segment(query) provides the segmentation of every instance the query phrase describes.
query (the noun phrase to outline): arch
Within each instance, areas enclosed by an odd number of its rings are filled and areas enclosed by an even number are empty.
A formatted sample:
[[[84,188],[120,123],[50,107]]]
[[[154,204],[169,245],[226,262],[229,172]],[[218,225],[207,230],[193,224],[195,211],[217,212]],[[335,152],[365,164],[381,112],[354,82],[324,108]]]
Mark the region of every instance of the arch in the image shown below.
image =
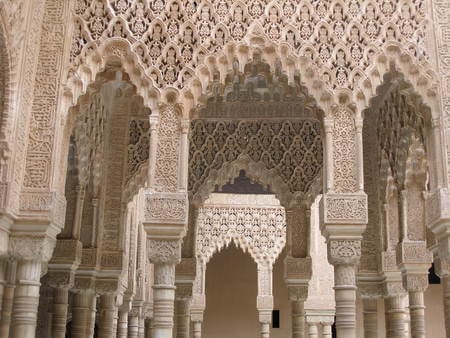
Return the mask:
[[[390,43],[379,49],[377,53],[371,56],[372,65],[365,71],[367,78],[360,79],[359,83],[353,94],[353,100],[357,105],[359,113],[365,109],[369,108],[373,99],[378,96],[378,89],[385,81],[385,76],[391,72],[394,67],[403,76],[405,81],[420,95],[431,111],[433,118],[438,118],[441,113],[438,89],[438,77],[428,63],[421,63],[410,56],[399,43]]]

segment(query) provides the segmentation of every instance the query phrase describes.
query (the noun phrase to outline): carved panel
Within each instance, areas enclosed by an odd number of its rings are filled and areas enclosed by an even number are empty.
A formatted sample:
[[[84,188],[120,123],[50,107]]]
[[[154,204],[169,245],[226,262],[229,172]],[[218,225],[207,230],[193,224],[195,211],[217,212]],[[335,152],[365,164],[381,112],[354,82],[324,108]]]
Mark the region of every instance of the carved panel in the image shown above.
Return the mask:
[[[368,220],[367,209],[367,196],[364,194],[324,194],[321,203],[324,217],[323,222],[325,224],[366,224]]]
[[[171,265],[178,264],[181,258],[181,242],[178,240],[165,240],[147,239],[147,251],[148,257],[152,263],[157,264],[162,264]],[[173,278],[175,278],[175,271],[173,271]]]
[[[144,199],[144,222],[148,223],[167,224],[187,224],[188,212],[188,203],[185,193],[178,194],[166,193],[168,194],[156,193],[146,193]]]

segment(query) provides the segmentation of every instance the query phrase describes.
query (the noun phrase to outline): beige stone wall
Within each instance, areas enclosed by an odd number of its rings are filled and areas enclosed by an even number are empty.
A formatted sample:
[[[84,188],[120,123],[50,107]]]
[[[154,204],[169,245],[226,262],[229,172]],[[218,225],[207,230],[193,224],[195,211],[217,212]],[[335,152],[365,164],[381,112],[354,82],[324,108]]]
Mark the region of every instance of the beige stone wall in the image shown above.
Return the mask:
[[[243,251],[232,246],[215,255],[214,255],[207,267],[206,278],[206,308],[204,322],[203,336],[209,338],[248,338],[259,337],[259,330],[258,317],[256,309],[257,281],[256,265],[248,254],[243,254]],[[283,281],[283,263],[284,255],[281,255],[274,267],[274,308],[280,310],[280,329],[271,329],[271,338],[285,338],[291,335],[290,307],[286,288]]]

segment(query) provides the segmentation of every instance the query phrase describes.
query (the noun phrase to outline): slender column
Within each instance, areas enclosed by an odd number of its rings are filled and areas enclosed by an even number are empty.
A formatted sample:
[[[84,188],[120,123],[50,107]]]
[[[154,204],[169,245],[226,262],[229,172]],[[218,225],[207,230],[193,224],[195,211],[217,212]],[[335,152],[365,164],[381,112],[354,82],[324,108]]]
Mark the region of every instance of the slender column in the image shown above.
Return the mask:
[[[385,300],[386,316],[388,319],[388,324],[386,328],[387,332],[387,337],[392,338],[407,338],[408,334],[406,330],[406,314],[403,300],[404,296],[400,295],[394,295],[386,297]]]
[[[202,324],[203,323],[199,321],[195,321],[194,323],[193,321],[193,338],[201,338]]]
[[[292,317],[292,330],[293,338],[304,338],[305,330],[304,304],[304,300],[294,300],[296,301],[291,301]]]
[[[450,338],[450,275],[443,275],[445,276],[441,277],[441,281],[443,288],[443,294],[444,312],[445,316],[446,336],[448,338]]]
[[[13,259],[8,261],[6,271],[6,277],[7,283],[4,288],[3,303],[0,321],[0,337],[9,337],[11,320],[13,305],[14,296],[16,284],[16,275],[17,261]]]
[[[146,327],[145,338],[151,338],[153,337],[152,330],[152,324],[151,319],[147,318],[149,319],[146,319],[146,325],[145,323]]]
[[[154,322],[153,329],[155,337],[160,338],[172,338],[172,333],[174,325],[174,312],[175,290],[175,264],[154,264],[154,273],[155,283],[153,287],[154,291]]]
[[[308,338],[319,338],[319,334],[318,325],[317,323],[309,323],[308,326]]]
[[[83,208],[85,195],[85,191],[84,187],[80,186],[76,186],[76,194],[77,192],[76,199],[75,212],[73,225],[72,232],[72,236],[73,238],[78,240],[80,237],[81,225],[81,221],[83,212]]]
[[[156,160],[156,156],[158,144],[158,118],[156,118],[152,115],[149,119],[150,128],[149,145],[149,161],[148,170],[149,186],[154,186],[155,182]],[[159,109],[155,108],[154,115],[158,115],[158,110]]]
[[[138,337],[141,338],[145,338],[145,318],[144,316],[140,316],[139,319],[139,324]]]
[[[127,338],[128,336],[128,311],[123,311],[123,310],[119,312],[118,325],[117,338]]]
[[[91,301],[89,305],[89,317],[88,315],[89,320],[87,330],[87,337],[94,337],[97,309],[97,295],[94,293],[93,297],[90,299]]]
[[[363,301],[364,326],[364,338],[377,338],[378,336],[377,328],[378,322],[378,316],[377,299],[373,298],[364,298]]]
[[[93,331],[91,335],[91,327],[93,327],[92,318],[92,308],[95,303],[95,292],[88,290],[90,291],[82,291],[75,294],[73,298],[72,315],[72,325],[71,330],[72,338],[86,338],[93,337]]]
[[[422,291],[409,291],[409,306],[411,322],[411,338],[426,338],[425,331],[425,309],[423,293]]]
[[[130,311],[128,319],[128,338],[138,338],[139,334],[139,310],[135,308],[134,308]]]
[[[53,309],[52,332],[52,338],[65,338],[66,334],[66,328],[68,308],[68,297],[69,293],[68,288],[55,288],[53,298]]]
[[[98,338],[116,338],[116,332],[114,323],[117,315],[117,307],[115,303],[115,296],[112,294],[104,294],[100,296],[99,309],[99,314],[100,318],[99,323],[99,333]]]
[[[179,171],[180,169],[179,178],[180,176],[179,182],[179,186],[180,190],[185,191],[187,190],[188,182],[188,175],[189,153],[189,141],[188,134],[190,125],[189,120],[182,120],[181,123],[180,147],[180,154]]]
[[[178,299],[176,302],[176,321],[177,325],[176,330],[177,334],[176,335],[177,338],[189,338],[189,324],[190,320],[189,305],[190,301],[187,299]]]
[[[6,277],[6,273],[7,265],[8,261],[6,257],[1,257],[0,260],[0,315],[2,312],[3,300],[4,290],[7,283]]]
[[[35,338],[39,300],[40,277],[41,271],[41,262],[37,260],[23,260],[18,262],[17,271],[17,285],[15,289],[12,318],[12,338]]]
[[[322,326],[322,337],[325,338],[332,338],[332,324],[330,323],[323,323]]]
[[[355,273],[355,266],[348,264],[334,264],[335,280],[335,288],[336,314],[336,322],[337,336],[340,338],[356,338],[356,296]]]

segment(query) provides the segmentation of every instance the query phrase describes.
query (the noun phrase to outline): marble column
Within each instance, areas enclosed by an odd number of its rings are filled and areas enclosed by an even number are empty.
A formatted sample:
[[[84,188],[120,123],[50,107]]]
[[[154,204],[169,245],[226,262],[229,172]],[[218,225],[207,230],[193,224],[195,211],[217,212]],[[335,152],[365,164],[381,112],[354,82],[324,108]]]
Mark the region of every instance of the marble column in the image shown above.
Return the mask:
[[[308,338],[319,338],[319,334],[318,323],[309,323],[308,326]]]
[[[138,336],[140,338],[145,338],[145,318],[143,315],[139,317],[139,321]]]
[[[202,322],[200,321],[194,321],[193,323],[192,321],[193,329],[193,338],[201,338],[202,326]]]
[[[0,257],[0,316],[2,312],[3,300],[4,290],[7,283],[6,276],[6,272],[8,261],[7,257]]]
[[[295,301],[291,301],[292,321],[292,332],[293,338],[304,338],[305,330],[305,326],[304,305],[304,301],[302,300],[293,300]]]
[[[120,311],[119,312],[118,323],[117,338],[128,338],[128,311],[122,310]]]
[[[355,281],[356,266],[351,264],[338,264],[334,264],[335,280],[335,288],[336,314],[336,322],[337,338],[356,338],[356,279]]]
[[[9,337],[11,320],[13,305],[15,286],[16,288],[16,275],[17,261],[14,259],[10,259],[7,264],[6,271],[6,284],[4,288],[3,299],[2,310],[0,318],[0,337]]]
[[[175,308],[176,312],[176,321],[177,325],[176,330],[176,338],[189,338],[190,328],[190,310],[189,312],[190,306],[190,299],[181,298],[181,299],[176,300],[176,304]]]
[[[104,294],[100,296],[98,312],[99,318],[99,331],[98,338],[115,338],[117,333],[115,329],[116,327],[115,322],[117,317],[117,313],[116,298],[114,294]]]
[[[325,338],[332,338],[332,323],[322,323],[322,337]]]
[[[409,306],[411,326],[411,338],[426,338],[425,325],[425,316],[424,293],[425,290],[415,290],[408,292],[409,296]]]
[[[408,338],[408,333],[406,329],[407,315],[404,304],[405,295],[399,294],[392,294],[392,295],[385,297],[385,307],[387,322],[386,328],[387,334],[386,336],[390,338]]]
[[[53,309],[52,332],[52,338],[65,338],[66,334],[66,328],[68,309],[68,300],[69,292],[68,288],[60,287],[54,288],[53,295]]]
[[[93,329],[95,325],[95,317],[93,318],[92,314],[92,310],[95,309],[96,300],[96,296],[94,291],[90,290],[83,290],[75,294],[73,298],[72,315],[72,323],[71,330],[72,338],[93,338]]]
[[[128,338],[138,338],[139,334],[139,309],[135,308],[131,308],[133,309],[129,312],[128,321]]]
[[[38,260],[19,260],[17,267],[17,282],[14,296],[12,317],[11,338],[35,338],[39,300],[41,266],[42,262]]]
[[[377,338],[378,336],[377,328],[378,324],[378,315],[377,298],[363,298],[363,310],[364,332],[364,338]]]
[[[446,337],[450,338],[450,275],[443,275],[441,278],[441,282],[443,289],[443,295],[444,311],[445,317]]]
[[[154,277],[155,281],[153,286],[154,308],[153,306],[154,315],[153,322],[154,320],[153,329],[155,337],[162,338],[172,338],[172,334],[174,325],[174,313],[175,291],[175,264],[163,264],[159,263],[154,265]]]

